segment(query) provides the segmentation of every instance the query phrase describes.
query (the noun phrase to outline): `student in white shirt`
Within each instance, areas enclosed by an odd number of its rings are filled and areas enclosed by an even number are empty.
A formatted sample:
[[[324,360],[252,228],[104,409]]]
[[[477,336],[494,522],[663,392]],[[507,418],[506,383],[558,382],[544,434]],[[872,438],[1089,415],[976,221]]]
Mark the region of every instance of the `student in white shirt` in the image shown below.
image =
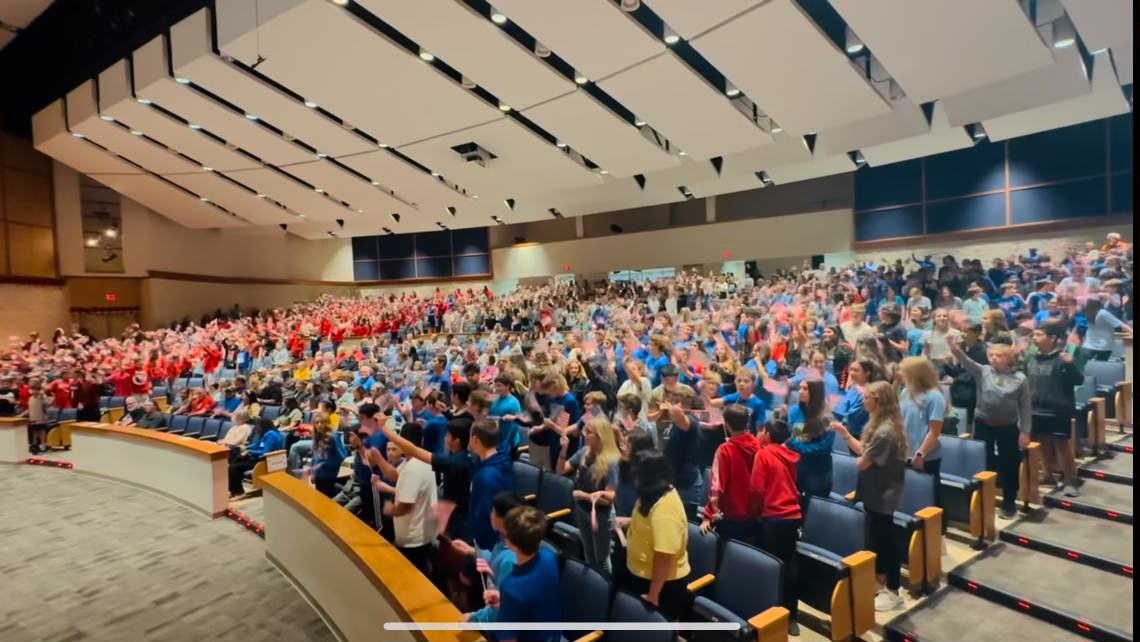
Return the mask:
[[[385,504],[384,512],[393,517],[394,545],[422,572],[428,575],[432,541],[436,540],[437,490],[435,476],[430,465],[410,456],[398,468],[399,473],[395,488],[388,487],[376,474],[371,478],[376,489],[394,494],[394,500]],[[423,429],[419,423],[406,423],[400,435],[417,447],[422,447]]]

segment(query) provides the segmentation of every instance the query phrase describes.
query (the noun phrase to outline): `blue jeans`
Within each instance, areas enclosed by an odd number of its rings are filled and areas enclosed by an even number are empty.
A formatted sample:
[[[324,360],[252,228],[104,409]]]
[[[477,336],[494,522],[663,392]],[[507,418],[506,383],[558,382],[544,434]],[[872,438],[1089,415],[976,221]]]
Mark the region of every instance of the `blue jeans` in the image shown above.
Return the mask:
[[[582,540],[584,557],[587,564],[608,574],[612,573],[610,560],[613,530],[613,507],[597,507],[597,531],[592,528],[591,511],[589,503],[577,502],[574,511],[575,525],[578,529]]]
[[[302,439],[293,444],[289,449],[287,461],[287,466],[290,471],[297,471],[301,469],[301,464],[303,457],[312,455],[312,439]]]

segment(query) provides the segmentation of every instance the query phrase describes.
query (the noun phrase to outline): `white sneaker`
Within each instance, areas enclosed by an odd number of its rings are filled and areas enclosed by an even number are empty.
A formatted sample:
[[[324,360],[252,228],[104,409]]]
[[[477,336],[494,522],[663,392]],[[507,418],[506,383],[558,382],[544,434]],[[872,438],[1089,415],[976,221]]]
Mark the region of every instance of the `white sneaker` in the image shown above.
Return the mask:
[[[875,610],[878,612],[891,611],[903,608],[905,604],[902,598],[897,592],[883,589],[876,595],[875,602]]]
[[[1065,484],[1063,492],[1064,496],[1069,497],[1075,498],[1080,496],[1080,492],[1074,484]]]

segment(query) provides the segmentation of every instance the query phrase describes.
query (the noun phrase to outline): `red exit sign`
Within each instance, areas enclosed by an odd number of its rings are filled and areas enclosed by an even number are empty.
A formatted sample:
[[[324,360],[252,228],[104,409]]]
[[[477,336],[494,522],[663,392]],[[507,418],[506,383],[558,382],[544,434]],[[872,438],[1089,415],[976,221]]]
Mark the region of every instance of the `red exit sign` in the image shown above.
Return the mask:
[[[113,302],[117,301],[117,294],[115,293],[106,293],[105,296],[105,300],[109,302]]]

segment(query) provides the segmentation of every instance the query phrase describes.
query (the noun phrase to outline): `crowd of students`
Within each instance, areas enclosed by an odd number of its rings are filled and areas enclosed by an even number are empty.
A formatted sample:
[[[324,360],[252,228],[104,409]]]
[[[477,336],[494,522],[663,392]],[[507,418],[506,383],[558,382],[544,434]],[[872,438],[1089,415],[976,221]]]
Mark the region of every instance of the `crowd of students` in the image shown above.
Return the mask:
[[[841,441],[859,460],[858,496],[867,514],[869,547],[877,554],[877,610],[897,610],[901,552],[891,531],[908,467],[938,477],[941,458],[939,442],[951,405],[966,409],[1003,487],[1002,515],[1013,516],[1020,453],[1031,437],[1044,444],[1046,471],[1071,497],[1079,493],[1070,443],[1074,393],[1085,360],[1111,358],[1115,331],[1131,333],[1132,248],[1112,234],[1102,247],[1076,247],[1055,258],[1037,254],[995,261],[987,271],[979,261],[929,258],[781,272],[756,281],[685,271],[659,282],[549,283],[495,296],[488,290],[358,299],[330,298],[258,316],[228,315],[201,325],[142,331],[98,342],[59,331],[51,342],[15,339],[0,363],[0,385],[33,421],[49,402],[98,420],[94,390],[131,396],[126,421],[158,429],[164,418],[148,399],[151,385],[170,384],[177,413],[228,417],[235,423],[224,439],[232,449],[230,491],[241,495],[243,474],[266,452],[287,447],[290,467],[375,527],[464,608],[472,621],[557,621],[558,565],[542,541],[549,529],[548,518],[517,495],[512,462],[521,458],[574,481],[572,522],[579,529],[584,560],[677,619],[687,614],[687,523],[756,545],[784,562],[784,600],[795,618],[797,601],[796,542],[809,497],[831,494],[831,453]],[[183,393],[173,383],[198,371],[205,387]],[[500,639],[547,639],[542,632],[519,631]],[[274,421],[258,416],[267,404],[282,407]],[[352,475],[342,483],[342,463],[352,457]],[[463,337],[428,333],[445,330],[480,333]]]

